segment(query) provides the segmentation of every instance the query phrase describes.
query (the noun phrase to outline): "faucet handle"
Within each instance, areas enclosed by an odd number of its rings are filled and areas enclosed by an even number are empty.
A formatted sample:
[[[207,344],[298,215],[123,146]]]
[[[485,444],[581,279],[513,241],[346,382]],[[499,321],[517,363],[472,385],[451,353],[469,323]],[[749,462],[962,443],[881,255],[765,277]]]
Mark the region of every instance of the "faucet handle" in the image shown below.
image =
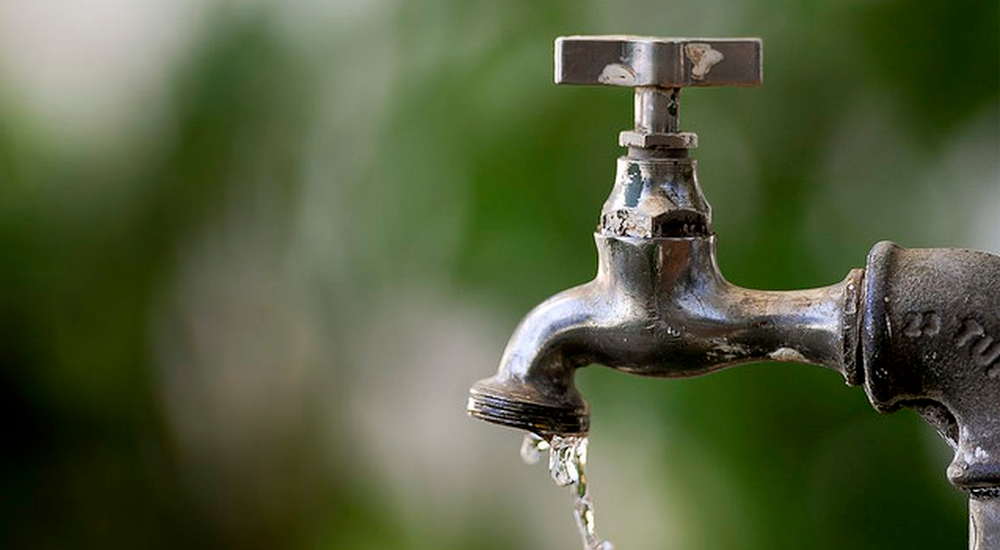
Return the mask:
[[[599,36],[570,36],[557,38],[555,42],[555,83],[560,84],[674,88],[694,86],[759,86],[762,80],[762,41],[756,38],[718,39],[665,38],[612,35]]]
[[[694,133],[679,133],[679,89],[683,87],[732,86],[759,86],[762,80],[762,41],[757,38],[716,39],[663,38],[610,35],[606,36],[570,36],[557,38],[555,42],[555,84],[635,87],[635,130],[622,132],[619,137],[620,146],[627,147],[673,149],[689,149],[697,147],[697,137]]]

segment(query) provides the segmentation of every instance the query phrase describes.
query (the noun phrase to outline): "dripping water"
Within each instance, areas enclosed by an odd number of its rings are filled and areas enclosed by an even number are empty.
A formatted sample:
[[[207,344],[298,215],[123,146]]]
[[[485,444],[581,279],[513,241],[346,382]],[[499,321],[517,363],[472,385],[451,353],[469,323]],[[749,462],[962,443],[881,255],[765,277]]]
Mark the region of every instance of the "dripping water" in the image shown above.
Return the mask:
[[[585,471],[589,439],[585,436],[553,436],[548,440],[529,432],[525,437],[521,449],[521,456],[528,465],[538,463],[545,451],[549,451],[549,470],[552,478],[558,486],[572,486],[575,498],[574,513],[578,529],[583,540],[584,550],[613,550],[613,545],[597,536],[595,528],[594,506],[589,493]]]

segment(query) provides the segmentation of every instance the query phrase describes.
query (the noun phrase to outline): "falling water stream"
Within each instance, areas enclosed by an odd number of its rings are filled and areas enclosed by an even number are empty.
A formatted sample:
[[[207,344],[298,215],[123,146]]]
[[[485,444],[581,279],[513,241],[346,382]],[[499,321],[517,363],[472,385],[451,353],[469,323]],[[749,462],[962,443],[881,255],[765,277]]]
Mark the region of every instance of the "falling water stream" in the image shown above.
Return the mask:
[[[528,433],[525,437],[521,450],[521,456],[526,463],[533,464],[538,463],[544,451],[549,450],[549,470],[552,478],[558,486],[573,486],[575,500],[574,513],[579,532],[583,540],[584,550],[613,550],[612,544],[599,538],[596,533],[593,502],[589,494],[585,472],[589,439],[585,436],[552,437],[549,441],[533,433]]]

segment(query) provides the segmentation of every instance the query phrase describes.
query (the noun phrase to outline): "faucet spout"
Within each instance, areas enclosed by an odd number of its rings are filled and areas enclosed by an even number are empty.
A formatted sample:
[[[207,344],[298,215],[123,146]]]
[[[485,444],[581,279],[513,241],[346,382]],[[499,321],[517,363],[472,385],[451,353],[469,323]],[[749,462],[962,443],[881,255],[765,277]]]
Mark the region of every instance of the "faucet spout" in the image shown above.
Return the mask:
[[[606,314],[609,310],[603,303],[600,286],[596,280],[554,295],[533,309],[517,326],[503,354],[497,374],[476,383],[470,391],[468,410],[473,417],[545,435],[553,434],[560,435],[587,433],[589,426],[589,406],[574,386],[573,379],[576,369],[589,363],[588,343],[595,333],[610,328]]]
[[[514,332],[503,355],[497,375],[474,384],[467,408],[473,417],[542,434],[574,434],[588,431],[588,407],[573,382],[576,369],[594,363],[632,374],[651,377],[694,377],[738,364],[770,360],[822,365],[842,373],[849,383],[856,383],[855,359],[858,337],[858,305],[863,270],[853,270],[842,282],[827,287],[793,291],[760,291],[741,288],[726,281],[716,264],[715,236],[643,239],[595,234],[599,256],[599,272],[593,281],[557,294],[532,310]]]

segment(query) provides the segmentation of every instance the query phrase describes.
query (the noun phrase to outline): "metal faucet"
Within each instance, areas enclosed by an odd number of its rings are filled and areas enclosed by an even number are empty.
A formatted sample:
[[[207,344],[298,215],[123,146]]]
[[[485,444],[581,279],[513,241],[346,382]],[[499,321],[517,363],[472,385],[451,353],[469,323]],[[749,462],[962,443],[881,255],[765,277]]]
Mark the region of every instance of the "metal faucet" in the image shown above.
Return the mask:
[[[761,361],[809,363],[838,371],[850,386],[863,385],[873,407],[883,413],[910,406],[922,415],[956,451],[946,473],[952,484],[970,495],[970,550],[1000,550],[1000,256],[962,249],[906,249],[889,242],[878,243],[869,253],[865,269],[852,269],[839,284],[808,290],[766,291],[741,288],[726,281],[718,267],[710,207],[700,189],[690,151],[698,146],[697,135],[679,131],[679,90],[684,87],[757,86],[762,82],[762,42],[758,39],[686,39],[619,36],[570,36],[555,40],[555,83],[634,87],[634,128],[619,134],[619,144],[629,152],[618,160],[614,187],[602,210],[595,237],[599,261],[595,280],[553,296],[532,310],[518,326],[504,351],[497,374],[472,385],[467,412],[477,418],[546,436],[585,434],[589,427],[589,407],[574,385],[575,370],[593,363],[641,376],[674,378],[698,376],[732,366]]]

